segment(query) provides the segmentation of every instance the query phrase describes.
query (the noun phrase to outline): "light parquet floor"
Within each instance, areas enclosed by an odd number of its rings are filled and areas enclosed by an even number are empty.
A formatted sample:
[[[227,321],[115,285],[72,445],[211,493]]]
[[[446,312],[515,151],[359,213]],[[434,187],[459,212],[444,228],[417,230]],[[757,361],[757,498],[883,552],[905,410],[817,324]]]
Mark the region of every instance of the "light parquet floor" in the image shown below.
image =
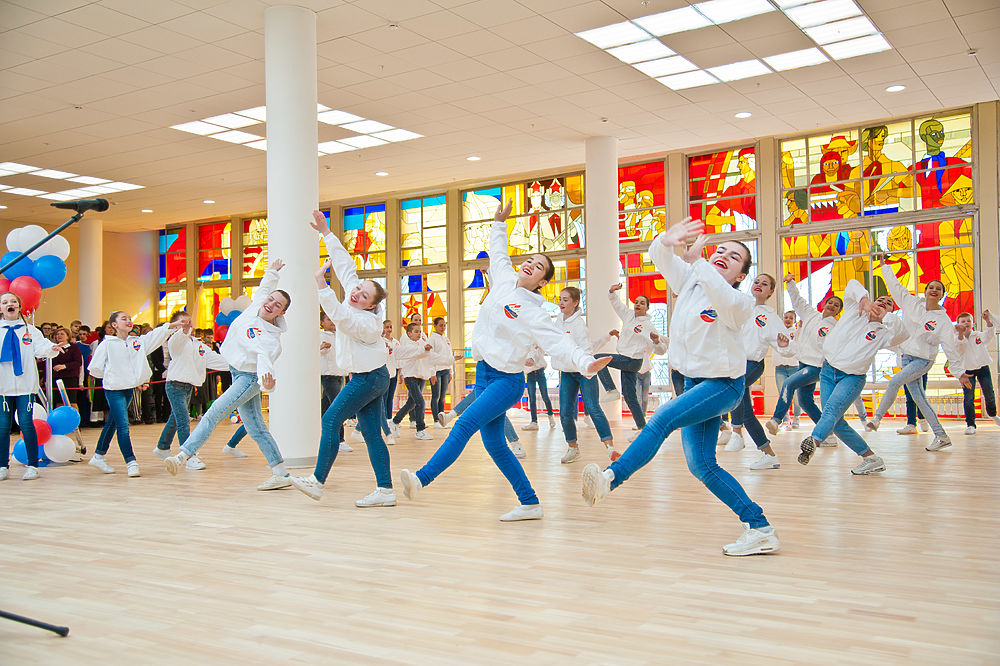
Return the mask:
[[[1000,661],[1000,511],[1000,428],[984,424],[973,438],[950,424],[955,446],[935,454],[922,450],[931,436],[899,437],[889,421],[869,441],[889,465],[885,475],[854,478],[848,472],[857,460],[845,447],[820,449],[808,467],[798,466],[794,457],[804,430],[780,434],[775,441],[783,468],[759,473],[745,469],[756,452],[719,453],[720,462],[741,481],[778,530],[784,550],[772,556],[728,558],[720,550],[742,530],[735,517],[688,474],[675,433],[650,465],[598,506],[589,509],[580,498],[580,474],[585,462],[606,460],[593,430],[581,431],[582,461],[560,465],[564,444],[560,429],[521,434],[528,456],[524,463],[546,511],[544,520],[503,525],[496,518],[515,504],[515,498],[475,437],[460,460],[413,503],[401,497],[396,508],[356,509],[352,502],[374,489],[364,445],[338,459],[322,502],[313,502],[293,489],[259,493],[254,487],[268,476],[263,460],[249,439],[242,446],[252,457],[238,461],[219,452],[234,427],[222,426],[202,452],[209,469],[169,476],[151,452],[159,426],[132,428],[143,476],[128,480],[116,449],[108,457],[119,473],[104,476],[86,465],[44,469],[39,482],[21,482],[19,465],[0,487],[0,608],[72,628],[68,639],[0,619],[0,664],[338,663],[381,664],[665,664],[669,663],[982,664]],[[423,464],[443,438],[418,443],[407,430],[391,451],[393,472]],[[84,431],[92,450],[97,431]]]

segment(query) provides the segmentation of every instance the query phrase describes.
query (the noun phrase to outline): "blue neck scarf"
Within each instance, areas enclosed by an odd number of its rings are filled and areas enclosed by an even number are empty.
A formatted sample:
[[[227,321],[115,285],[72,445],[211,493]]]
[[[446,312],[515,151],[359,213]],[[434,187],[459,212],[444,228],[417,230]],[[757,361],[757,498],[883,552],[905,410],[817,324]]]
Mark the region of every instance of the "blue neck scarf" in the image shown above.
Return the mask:
[[[6,327],[6,333],[0,347],[0,362],[13,362],[13,367],[14,375],[19,376],[23,375],[23,369],[21,361],[21,354],[19,337],[16,331],[24,327],[24,323],[19,325]]]

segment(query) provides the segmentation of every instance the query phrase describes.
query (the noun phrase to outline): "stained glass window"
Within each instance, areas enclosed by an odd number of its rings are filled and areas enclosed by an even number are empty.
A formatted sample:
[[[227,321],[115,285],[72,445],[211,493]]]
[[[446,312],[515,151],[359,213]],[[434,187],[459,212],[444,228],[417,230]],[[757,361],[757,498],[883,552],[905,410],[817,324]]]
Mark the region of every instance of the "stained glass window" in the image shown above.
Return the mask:
[[[641,241],[649,241],[666,228],[665,174],[663,159],[648,163],[619,167],[618,172],[619,196],[619,243],[627,243]]]
[[[500,202],[513,201],[512,211],[507,221],[510,255],[557,251],[585,247],[584,212],[583,208],[584,180],[583,173],[563,177],[545,178],[497,187],[462,192],[464,259],[486,258],[490,231],[494,214]]]
[[[430,264],[447,264],[446,199],[445,195],[435,196],[405,200],[400,203],[401,249],[402,267]]]
[[[223,339],[224,333],[216,323],[216,317],[220,311],[220,302],[224,299],[230,297],[230,287],[204,287],[197,290],[196,297],[198,303],[195,327],[212,329],[217,340]]]
[[[159,283],[164,284],[185,283],[187,278],[186,269],[186,231],[184,227],[159,230],[158,237]]]
[[[227,222],[201,224],[196,227],[196,233],[198,248],[197,281],[230,280],[230,235],[231,223]]]
[[[268,263],[267,250],[268,230],[267,217],[247,219],[243,220],[243,243],[242,278],[247,279],[260,279],[266,271]]]
[[[385,250],[385,203],[375,203],[343,208],[343,226],[344,232],[342,240],[345,247],[354,259],[359,271],[384,270],[386,265]]]
[[[748,147],[689,157],[688,162],[688,191],[691,216],[705,221],[708,233],[752,230],[757,228],[756,181],[756,158],[754,148]]]
[[[159,292],[157,306],[157,321],[162,322],[168,322],[175,311],[187,309],[186,304],[186,289],[178,290],[167,290]]]
[[[408,322],[411,315],[418,312],[422,317],[424,331],[429,332],[432,320],[437,317],[448,317],[447,298],[447,272],[435,272],[431,273],[402,276],[400,289],[401,317],[404,321]]]

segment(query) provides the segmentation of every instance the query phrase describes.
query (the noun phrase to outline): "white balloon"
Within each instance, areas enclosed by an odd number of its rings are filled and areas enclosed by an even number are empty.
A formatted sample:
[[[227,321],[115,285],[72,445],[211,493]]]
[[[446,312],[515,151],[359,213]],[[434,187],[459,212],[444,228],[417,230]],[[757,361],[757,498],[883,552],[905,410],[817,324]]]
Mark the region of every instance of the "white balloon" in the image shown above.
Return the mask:
[[[220,313],[227,315],[235,308],[235,303],[234,299],[228,297],[221,300],[219,308]]]
[[[18,252],[26,250],[36,243],[42,240],[48,233],[45,229],[37,225],[29,225],[22,228],[17,240],[20,246]]]
[[[32,416],[32,420],[46,420],[47,416],[47,412],[42,405],[38,403],[34,403],[33,408]],[[14,414],[15,418],[15,423],[16,421],[19,425],[19,421],[16,410]]]
[[[65,262],[70,252],[70,245],[64,237],[56,235],[37,249],[27,256],[33,261],[45,255],[52,255],[56,256]]]
[[[18,227],[9,232],[6,238],[6,244],[8,251],[13,251],[20,252],[20,239],[19,239],[22,228]]]
[[[251,301],[250,297],[244,294],[234,300],[237,307],[233,308],[242,312],[246,310],[250,305]]]
[[[53,434],[47,442],[43,445],[45,456],[53,462],[62,463],[67,461],[72,457],[75,452],[76,448],[72,439],[65,435],[57,435]]]

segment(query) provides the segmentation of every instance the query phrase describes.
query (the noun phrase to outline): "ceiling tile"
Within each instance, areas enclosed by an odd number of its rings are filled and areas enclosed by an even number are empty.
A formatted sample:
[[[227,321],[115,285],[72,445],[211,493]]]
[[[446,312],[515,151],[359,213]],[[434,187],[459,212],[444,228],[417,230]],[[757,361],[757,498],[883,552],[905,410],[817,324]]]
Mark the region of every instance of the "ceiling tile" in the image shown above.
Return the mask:
[[[533,16],[528,18],[498,25],[491,28],[492,32],[515,44],[521,45],[566,35],[566,30],[541,16]]]
[[[105,7],[135,18],[154,24],[161,23],[188,14],[192,13],[192,9],[172,0],[100,0],[100,4]]]
[[[92,3],[59,15],[59,18],[89,31],[100,34],[111,36],[117,36],[146,27],[147,22],[119,12],[96,3]]]
[[[448,11],[440,11],[401,21],[400,25],[404,28],[410,30],[431,40],[440,40],[444,38],[464,34],[478,30],[479,26],[464,18]]]
[[[20,27],[19,30],[27,35],[56,43],[76,46],[89,44],[104,39],[105,35],[87,30],[82,30],[75,25],[57,18],[49,18]]]
[[[526,19],[532,16],[533,12],[525,6],[514,0],[477,0],[455,8],[454,12],[475,24],[485,28],[495,26],[515,20]]]
[[[27,7],[14,4],[6,4],[0,12],[0,31],[12,30],[28,24],[42,20],[47,16]]]
[[[410,19],[435,13],[439,10],[439,6],[429,0],[380,0],[376,3],[365,3],[367,9],[373,13],[378,15],[387,21],[398,23]]]
[[[509,49],[513,47],[510,42],[487,30],[476,30],[476,31],[454,36],[440,40],[440,44],[461,54],[468,56],[477,56],[496,51]]]
[[[388,23],[386,20],[358,6],[345,4],[318,12],[317,20],[317,38],[322,41],[353,34],[374,28]]]

